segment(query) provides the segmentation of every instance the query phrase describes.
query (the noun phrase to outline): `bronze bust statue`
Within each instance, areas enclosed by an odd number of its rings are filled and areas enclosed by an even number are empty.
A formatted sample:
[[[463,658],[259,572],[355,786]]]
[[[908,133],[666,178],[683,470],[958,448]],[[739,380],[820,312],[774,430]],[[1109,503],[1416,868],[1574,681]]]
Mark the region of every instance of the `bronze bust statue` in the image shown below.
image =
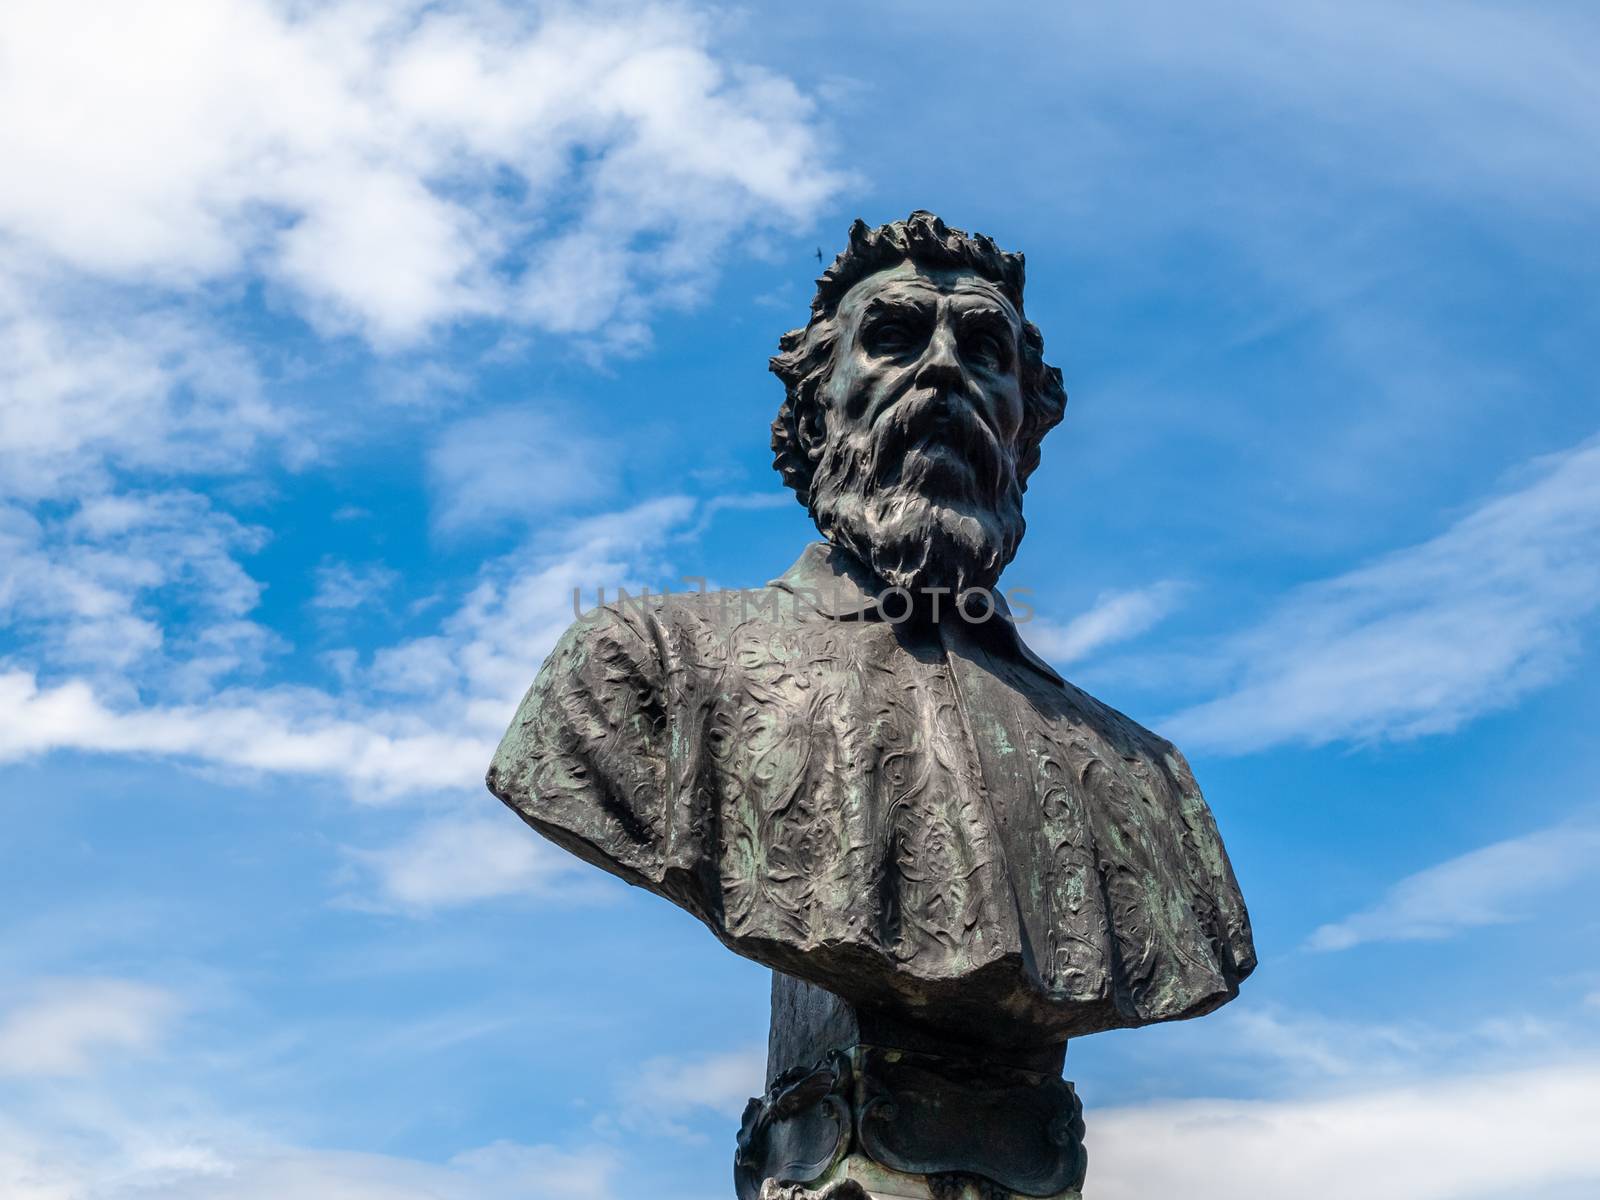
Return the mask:
[[[597,610],[568,630],[535,681],[489,769],[489,787],[535,829],[584,859],[691,911],[731,949],[776,971],[768,1093],[747,1113],[737,1174],[741,1196],[859,1178],[871,1196],[875,1176],[930,1180],[928,1195],[1072,1196],[1082,1180],[1081,1120],[1060,1070],[1068,1038],[1204,1014],[1233,998],[1255,963],[1248,916],[1215,824],[1184,758],[1170,743],[1072,686],[1028,649],[995,586],[1023,537],[1022,497],[1045,434],[1062,419],[1067,395],[1023,309],[1023,259],[921,212],[876,230],[856,222],[847,248],[820,280],[808,325],[784,336],[772,366],[787,390],[771,435],[776,465],[823,535],[768,587],[738,594],[683,593]]]

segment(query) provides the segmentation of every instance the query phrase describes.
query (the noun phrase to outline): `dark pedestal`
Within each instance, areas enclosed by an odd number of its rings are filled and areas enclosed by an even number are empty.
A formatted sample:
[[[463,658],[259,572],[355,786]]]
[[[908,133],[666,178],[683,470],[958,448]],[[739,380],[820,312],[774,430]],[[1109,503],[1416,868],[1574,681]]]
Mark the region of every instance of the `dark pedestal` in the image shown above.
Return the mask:
[[[775,972],[766,1093],[748,1104],[740,1134],[735,1176],[740,1200],[758,1200],[764,1183],[818,1189],[848,1178],[861,1181],[866,1197],[1074,1198],[1082,1184],[1086,1164],[1081,1109],[1071,1085],[1061,1078],[1066,1044],[1004,1051],[956,1040],[882,1012],[859,1008],[820,988]]]

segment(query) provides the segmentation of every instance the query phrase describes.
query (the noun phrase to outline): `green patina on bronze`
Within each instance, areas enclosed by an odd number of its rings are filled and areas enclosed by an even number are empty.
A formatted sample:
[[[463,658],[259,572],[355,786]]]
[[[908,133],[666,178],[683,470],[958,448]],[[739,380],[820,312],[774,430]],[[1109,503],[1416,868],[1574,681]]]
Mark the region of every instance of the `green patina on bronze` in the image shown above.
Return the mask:
[[[879,615],[870,578],[844,551],[816,542],[745,618],[723,597],[681,594],[595,613],[570,629],[546,664],[494,759],[489,784],[535,828],[575,853],[694,912],[733,950],[855,1002],[890,1008],[971,1041],[1018,1046],[1049,1044],[1101,1030],[1195,1016],[1229,1000],[1254,962],[1247,916],[1214,824],[1182,756],[1165,741],[1066,683],[1028,650],[1010,621],[891,624]],[[802,598],[814,592],[834,601],[819,608]]]

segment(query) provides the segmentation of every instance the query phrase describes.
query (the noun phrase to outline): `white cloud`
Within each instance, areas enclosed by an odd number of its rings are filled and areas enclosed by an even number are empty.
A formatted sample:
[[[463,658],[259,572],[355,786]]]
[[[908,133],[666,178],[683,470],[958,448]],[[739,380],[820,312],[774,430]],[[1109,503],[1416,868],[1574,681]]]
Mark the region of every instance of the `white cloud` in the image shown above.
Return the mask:
[[[170,756],[258,771],[332,776],[383,795],[467,786],[481,775],[496,740],[435,727],[425,716],[400,712],[371,712],[310,689],[283,688],[258,692],[224,692],[202,704],[109,706],[81,679],[43,687],[33,672],[0,670],[0,762],[61,750]]]
[[[686,6],[637,2],[591,11],[565,5],[281,4],[260,0],[181,1],[138,16],[117,3],[67,0],[0,11],[0,113],[0,148],[10,183],[0,200],[0,618],[21,635],[0,660],[0,760],[66,749],[174,755],[245,768],[336,775],[378,792],[475,785],[484,754],[567,618],[572,586],[627,583],[642,546],[693,508],[680,498],[596,518],[564,540],[539,527],[540,547],[495,565],[438,634],[381,651],[369,667],[332,647],[345,690],[240,687],[280,643],[251,618],[261,589],[242,564],[264,536],[175,484],[182,475],[244,472],[270,447],[297,462],[313,453],[309,416],[267,393],[258,364],[227,345],[216,318],[255,280],[326,330],[357,330],[387,348],[468,316],[599,339],[636,339],[655,307],[689,301],[736,234],[806,220],[839,183],[824,165],[812,106],[786,81],[717,56],[713,23]],[[443,528],[570,503],[599,468],[540,419],[491,414],[453,429],[432,456]],[[348,612],[393,577],[328,563],[313,608]],[[407,376],[442,386],[424,363]]]
[[[794,494],[787,490],[743,493],[728,493],[711,497],[702,506],[700,518],[693,527],[684,531],[681,536],[687,539],[698,538],[707,532],[721,512],[754,511],[788,507],[796,503]]]
[[[320,776],[342,780],[366,796],[383,797],[416,792],[482,788],[482,774],[518,702],[558,635],[573,619],[573,590],[581,587],[585,612],[593,606],[595,588],[639,587],[675,578],[662,557],[663,545],[695,518],[695,503],[685,497],[668,497],[574,523],[541,549],[527,548],[487,565],[478,584],[433,635],[380,650],[367,670],[350,670],[352,686],[339,695],[308,687],[228,688],[208,693],[204,702],[166,703],[143,701],[124,688],[110,692],[82,676],[50,681],[36,669],[0,664],[0,763],[61,750],[160,755],[257,771]]]
[[[1046,620],[1029,621],[1025,627],[1026,639],[1031,647],[1045,657],[1061,664],[1076,662],[1104,647],[1136,637],[1151,628],[1175,609],[1186,588],[1176,581],[1161,581],[1147,587],[1117,592],[1107,592],[1098,597],[1093,608],[1062,625]]]
[[[0,197],[0,233],[30,258],[92,277],[187,289],[258,272],[326,330],[358,330],[381,345],[409,341],[456,319],[492,315],[568,334],[639,323],[654,304],[682,299],[731,235],[744,227],[807,219],[839,184],[823,163],[810,104],[784,79],[716,59],[709,45],[712,25],[683,6],[642,2],[589,11],[578,6],[337,2],[313,7],[260,0],[180,0],[145,12],[106,0],[8,5],[0,19],[0,113],[0,148],[9,184]]]
[[[55,506],[37,517],[23,507],[0,502],[0,620],[27,638],[29,653],[50,662],[58,670],[84,670],[114,689],[137,672],[149,683],[188,694],[207,689],[217,677],[257,666],[278,641],[271,632],[247,619],[262,590],[236,559],[263,546],[266,534],[216,510],[207,499],[187,491],[90,495],[70,507]]]
[[[434,526],[445,533],[511,524],[528,527],[566,505],[584,507],[608,498],[613,487],[615,449],[595,439],[576,434],[577,422],[561,423],[549,415],[528,410],[505,409],[478,415],[455,423],[440,436],[428,453],[428,473],[435,504]]]
[[[545,893],[572,875],[578,864],[503,812],[491,816],[446,818],[426,822],[397,844],[378,850],[350,850],[350,855],[376,875],[381,903],[407,912],[418,913],[511,895]]]
[[[1423,1083],[1288,1101],[1195,1100],[1089,1113],[1090,1189],[1102,1200],[1144,1200],[1156,1196],[1181,1195],[1198,1200],[1343,1200],[1354,1189],[1371,1200],[1488,1200],[1490,1196],[1515,1195],[1521,1200],[1563,1200],[1580,1195],[1575,1186],[1600,1187],[1600,1144],[1591,1134],[1600,1116],[1600,1064],[1582,1062],[1530,1070],[1436,1078]]]
[[[269,306],[297,310],[324,332],[357,331],[381,349],[410,343],[466,317],[611,341],[636,341],[656,308],[690,301],[741,232],[805,221],[839,183],[824,165],[812,106],[787,82],[718,56],[713,23],[686,6],[638,1],[591,11],[568,5],[297,3],[268,0],[182,0],[142,14],[109,0],[0,7],[0,148],[8,183],[0,192],[0,618],[23,637],[5,661],[10,701],[38,721],[94,689],[88,716],[120,748],[207,755],[207,711],[154,703],[210,697],[233,675],[258,671],[279,640],[250,617],[260,588],[241,563],[263,538],[181,485],[258,467],[269,450],[294,467],[320,452],[370,399],[315,413],[270,379],[264,357],[231,342],[230,323],[264,281]],[[443,522],[548,498],[580,444],[507,466],[496,480],[474,479],[448,439],[435,460],[450,496]],[[237,693],[216,697],[222,744],[242,740],[252,713],[262,716],[264,740],[305,733],[339,703],[313,703],[310,721]],[[466,390],[463,373],[416,361],[385,400],[416,407],[414,391]],[[325,613],[352,606],[385,578],[342,574],[325,572],[318,601]],[[95,743],[95,735],[33,728],[0,736],[10,750]],[[296,744],[292,770],[352,752],[337,730],[318,749]],[[286,357],[278,370],[288,382],[318,366]],[[116,528],[93,518],[137,508],[143,515]],[[537,480],[508,488],[504,476],[526,465]],[[233,747],[222,762],[256,758]]]
[[[700,1106],[725,1115],[738,1116],[750,1098],[763,1091],[766,1056],[765,1047],[752,1047],[743,1050],[709,1055],[695,1059],[659,1058],[649,1060],[640,1067],[639,1078],[630,1092],[629,1102],[656,1112],[680,1112]]]
[[[26,999],[0,1012],[0,1076],[66,1076],[90,1074],[106,1059],[149,1052],[157,1046],[181,1008],[176,996],[164,989],[121,979],[90,978],[53,980],[34,985]]]
[[[694,1057],[658,1057],[641,1063],[619,1101],[617,1123],[626,1130],[667,1135],[698,1143],[705,1139],[688,1125],[694,1115],[710,1112],[730,1121],[737,1121],[751,1097],[762,1095],[765,1087],[766,1049],[762,1046],[751,1046],[743,1049]]]
[[[616,1200],[617,1155],[607,1148],[573,1150],[501,1142],[459,1154],[442,1164],[390,1155],[281,1145],[250,1138],[237,1145],[190,1129],[135,1126],[109,1133],[105,1129],[50,1131],[0,1120],[0,1192],[10,1200],[130,1200],[158,1195],[165,1200],[280,1200],[284,1197],[314,1197],[318,1200],[526,1200]]]
[[[1295,1079],[1321,1085],[1329,1079],[1354,1078],[1371,1080],[1413,1067],[1428,1048],[1430,1030],[1333,1020],[1316,1016],[1283,1014],[1267,1006],[1231,1007],[1219,1022],[1241,1053],[1255,1059],[1265,1058],[1272,1065],[1269,1073],[1274,1080]],[[1481,1051],[1481,1042],[1468,1046],[1468,1050]],[[1457,1039],[1451,1039],[1452,1048],[1459,1048]]]
[[[0,228],[0,498],[44,499],[79,496],[107,490],[119,472],[149,472],[159,478],[185,473],[237,471],[266,441],[282,442],[296,455],[302,453],[287,416],[266,399],[258,369],[247,355],[208,334],[203,323],[180,309],[168,305],[136,306],[123,299],[86,296],[20,264]]]
[[[1522,1069],[1534,1064],[1559,1062],[1600,1048],[1600,1040],[1581,1025],[1514,1011],[1481,1017],[1464,1024],[1442,1024],[1424,1014],[1383,1022],[1361,1021],[1319,1013],[1286,1010],[1276,1004],[1243,999],[1212,1020],[1210,1041],[1200,1052],[1258,1094],[1303,1096],[1327,1091],[1330,1087],[1369,1086],[1396,1081],[1415,1082],[1462,1070]]]
[[[316,588],[310,604],[313,608],[335,613],[343,613],[381,605],[383,598],[399,581],[399,573],[379,563],[355,564],[336,561],[324,561],[316,570]]]
[[[1375,906],[1317,929],[1307,943],[1312,950],[1345,950],[1365,942],[1444,939],[1474,927],[1520,920],[1519,904],[1600,872],[1600,829],[1567,824],[1489,845],[1415,873],[1392,885]]]
[[[376,654],[370,676],[373,686],[401,696],[449,696],[457,709],[455,718],[498,738],[542,660],[574,617],[574,590],[580,591],[580,611],[589,612],[601,587],[614,599],[617,588],[657,587],[676,578],[667,563],[672,538],[692,523],[697,503],[686,497],[670,496],[574,522],[541,548],[527,547],[489,565],[461,606],[441,623],[439,633],[389,648]]]
[[[1227,693],[1167,718],[1161,728],[1181,744],[1240,754],[1289,742],[1317,745],[1337,740],[1401,739],[1452,731],[1480,714],[1508,706],[1561,675],[1577,652],[1580,624],[1600,606],[1600,440],[1590,440],[1569,451],[1539,461],[1521,487],[1482,504],[1433,540],[1398,551],[1344,575],[1303,587],[1258,627],[1226,644],[1221,657],[1237,681]]]

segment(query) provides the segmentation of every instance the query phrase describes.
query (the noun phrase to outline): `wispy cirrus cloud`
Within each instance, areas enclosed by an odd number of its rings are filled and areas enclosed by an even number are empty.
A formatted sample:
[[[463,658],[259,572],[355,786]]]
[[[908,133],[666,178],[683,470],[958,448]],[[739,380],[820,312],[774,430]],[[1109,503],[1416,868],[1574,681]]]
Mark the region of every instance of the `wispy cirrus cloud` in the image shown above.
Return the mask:
[[[178,702],[141,696],[137,678],[107,683],[48,664],[0,667],[0,763],[62,750],[161,756],[263,772],[318,776],[342,781],[364,797],[380,798],[422,792],[481,788],[482,774],[512,712],[558,635],[573,619],[575,589],[622,584],[637,590],[660,562],[661,546],[693,523],[698,505],[688,497],[666,497],[573,523],[544,544],[524,547],[487,565],[456,610],[443,617],[436,633],[378,649],[362,667],[348,667],[346,687],[333,691],[303,685],[212,688],[199,698]]]
[[[1519,909],[1525,904],[1589,876],[1600,876],[1600,826],[1570,823],[1495,843],[1431,866],[1394,883],[1373,906],[1316,929],[1306,944],[1311,950],[1342,951],[1367,942],[1442,940],[1476,927],[1509,923],[1522,919]]]
[[[70,1200],[90,1196],[118,1199],[157,1194],[169,1200],[276,1200],[288,1196],[314,1196],[328,1200],[516,1200],[535,1195],[544,1200],[618,1200],[619,1154],[605,1145],[575,1149],[501,1142],[466,1151],[440,1162],[398,1155],[283,1144],[225,1126],[210,1131],[188,1122],[123,1121],[109,1129],[91,1124],[52,1127],[36,1119],[25,1123],[0,1122],[0,1191],[11,1200]]]
[[[1101,649],[1136,637],[1152,628],[1177,608],[1186,589],[1180,581],[1164,580],[1141,588],[1102,593],[1089,610],[1062,624],[1047,620],[1030,621],[1026,627],[1027,642],[1039,653],[1061,664],[1074,663]]]
[[[428,451],[428,478],[434,500],[432,520],[436,529],[448,534],[506,526],[527,528],[565,507],[587,508],[608,498],[613,489],[617,448],[575,432],[576,425],[530,408],[507,408],[467,417],[444,430]]]
[[[396,586],[400,578],[397,572],[381,563],[354,564],[327,558],[317,569],[315,591],[309,603],[312,608],[327,614],[343,614],[382,606],[386,594]]]
[[[1153,1196],[1182,1194],[1201,1200],[1274,1200],[1291,1195],[1309,1200],[1341,1200],[1355,1184],[1371,1200],[1474,1200],[1502,1193],[1532,1200],[1574,1200],[1600,1186],[1600,1151],[1589,1132],[1600,1117],[1600,1064],[1586,1061],[1535,1069],[1431,1078],[1417,1083],[1288,1100],[1203,1099],[1102,1111],[1092,1118],[1091,1187],[1105,1200],[1145,1200]],[[1214,1165],[1196,1173],[1196,1162]]]
[[[306,687],[227,692],[195,704],[139,704],[106,699],[83,679],[43,684],[33,671],[0,671],[0,761],[23,759],[59,750],[166,757],[265,772],[329,776],[379,795],[460,787],[477,775],[494,741],[468,732],[437,728],[422,713],[374,711]]]
[[[1215,657],[1226,682],[1219,696],[1176,713],[1161,724],[1179,743],[1220,752],[1245,753],[1279,745],[1411,738],[1454,730],[1481,714],[1509,706],[1560,676],[1574,659],[1586,624],[1600,606],[1600,438],[1530,464],[1519,487],[1484,502],[1438,536],[1336,577],[1300,588],[1255,628],[1228,640]]]
[[[1600,1050],[1600,1040],[1581,1022],[1571,1021],[1567,1015],[1535,1014],[1518,1010],[1489,1013],[1462,1023],[1445,1024],[1416,1013],[1385,1021],[1355,1019],[1320,1011],[1287,1009],[1274,1003],[1246,1000],[1230,1007],[1216,1019],[1211,1054],[1219,1051],[1241,1078],[1264,1077],[1273,1081],[1260,1092],[1280,1096],[1308,1095],[1334,1088],[1423,1081],[1463,1070],[1463,1063],[1480,1072],[1552,1064]]]
[[[705,1141],[688,1123],[691,1118],[711,1111],[730,1122],[736,1121],[751,1097],[761,1095],[764,1089],[766,1049],[760,1045],[690,1057],[658,1057],[642,1063],[619,1097],[617,1123],[627,1130],[664,1134],[693,1142]]]
[[[429,819],[393,845],[377,849],[352,849],[349,856],[375,878],[376,900],[357,900],[359,907],[390,907],[414,915],[513,895],[545,895],[580,873],[580,864],[535,836],[504,812]]]
[[[148,1052],[157,1047],[183,1006],[177,996],[168,990],[133,981],[113,978],[80,978],[37,981],[11,1006],[0,1009],[0,1076],[75,1076],[89,1074],[105,1060]]]

